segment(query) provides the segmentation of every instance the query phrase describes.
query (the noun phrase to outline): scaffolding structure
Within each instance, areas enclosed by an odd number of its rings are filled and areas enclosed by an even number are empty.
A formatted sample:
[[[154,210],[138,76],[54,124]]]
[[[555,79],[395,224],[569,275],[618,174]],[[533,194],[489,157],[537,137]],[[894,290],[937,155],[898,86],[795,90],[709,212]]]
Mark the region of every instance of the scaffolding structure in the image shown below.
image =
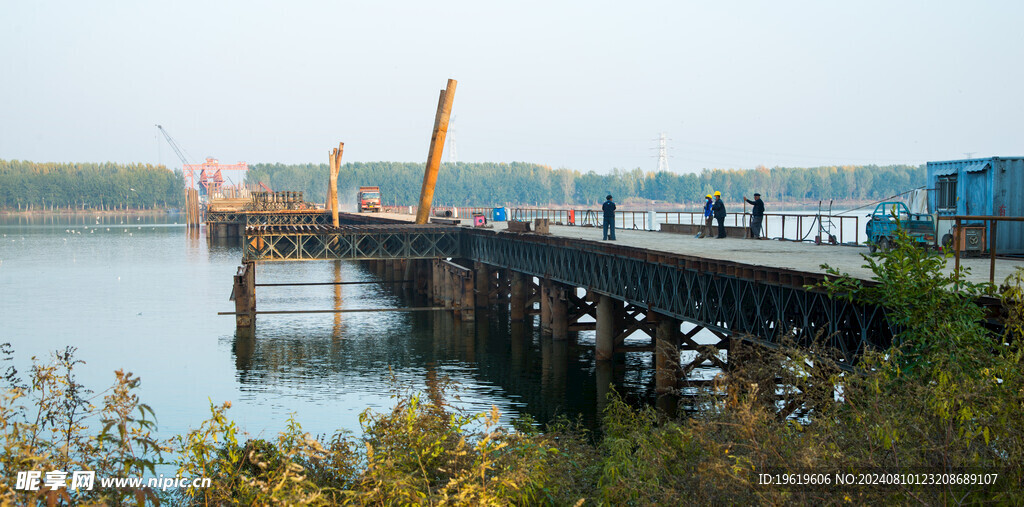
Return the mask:
[[[218,160],[208,156],[203,164],[183,164],[183,170],[185,175],[187,188],[193,188],[198,187],[200,194],[209,198],[214,198],[224,196],[225,181],[230,186],[232,181],[225,178],[224,171],[242,171],[242,176],[238,179],[240,185],[244,180],[244,172],[248,170],[248,165],[245,161],[234,164],[220,164]]]

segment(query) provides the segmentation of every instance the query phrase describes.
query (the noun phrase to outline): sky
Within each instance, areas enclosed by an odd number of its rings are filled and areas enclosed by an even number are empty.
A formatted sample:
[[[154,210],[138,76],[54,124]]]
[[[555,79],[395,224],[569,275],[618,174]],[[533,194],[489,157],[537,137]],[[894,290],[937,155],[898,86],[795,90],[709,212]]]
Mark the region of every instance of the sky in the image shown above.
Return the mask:
[[[0,0],[0,158],[48,162],[181,163],[154,126],[161,123],[194,163],[210,155],[224,162],[326,163],[331,148],[344,141],[343,162],[426,161],[439,92],[450,78],[458,81],[452,109],[456,160],[463,162],[528,162],[581,171],[657,170],[659,134],[667,136],[668,168],[677,173],[757,167],[909,163],[977,157],[1024,155],[1024,1],[722,1],[718,2],[488,1],[96,1]]]

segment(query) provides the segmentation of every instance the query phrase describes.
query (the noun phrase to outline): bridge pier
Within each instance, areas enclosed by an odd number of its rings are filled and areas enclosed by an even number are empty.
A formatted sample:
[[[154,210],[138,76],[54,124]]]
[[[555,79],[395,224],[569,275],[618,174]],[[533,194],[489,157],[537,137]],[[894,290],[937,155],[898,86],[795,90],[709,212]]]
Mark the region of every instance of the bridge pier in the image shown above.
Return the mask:
[[[595,357],[598,361],[612,361],[614,352],[614,341],[617,334],[616,317],[616,306],[621,307],[622,303],[615,300],[610,296],[602,294],[598,298],[597,307]]]
[[[540,281],[540,320],[542,335],[550,335],[552,332],[552,300],[552,281],[543,277]]]
[[[521,321],[525,320],[527,313],[527,307],[529,296],[529,289],[527,277],[524,273],[510,270],[510,319],[515,322]]]
[[[432,276],[433,282],[432,299],[436,302],[442,302],[445,308],[454,309],[455,316],[464,321],[474,321],[476,304],[475,297],[476,284],[473,270],[446,260],[437,259],[432,262]]]
[[[473,270],[465,269],[461,277],[457,278],[457,284],[461,285],[461,291],[460,312],[461,320],[466,321],[475,321],[476,310],[475,293],[475,283]]]
[[[540,302],[541,304],[541,282],[539,277],[535,283],[534,281],[534,277],[527,275],[527,289],[526,316],[537,316],[541,315]]]
[[[487,264],[480,262],[474,262],[475,290],[474,304],[476,308],[484,308],[488,306],[490,302],[492,290],[492,279],[494,273]]]
[[[445,264],[445,261],[440,261],[441,273],[441,279],[444,304],[446,308],[454,309],[456,300],[455,296],[454,277],[452,273]]]
[[[552,338],[557,341],[564,341],[568,340],[569,330],[569,312],[566,294],[570,289],[560,284],[553,284],[549,291],[549,302],[551,309],[549,313],[550,317],[551,325]]]
[[[492,281],[492,292],[489,296],[489,300],[493,303],[504,302],[510,297],[510,278],[511,270],[498,268],[491,266],[491,270],[493,274]]]
[[[680,361],[679,344],[682,335],[680,327],[682,322],[677,319],[653,313],[657,320],[655,345],[655,391],[659,394],[671,394],[677,391],[678,383],[678,376],[680,368]]]
[[[255,262],[247,262],[239,267],[237,274],[234,277],[234,284],[232,295],[235,302],[236,324],[236,328],[240,329],[253,327],[255,320],[256,303],[255,288]]]
[[[430,300],[436,303],[443,301],[442,294],[442,289],[443,285],[441,279],[440,261],[435,259],[435,260],[430,261],[431,277],[430,290]]]
[[[417,289],[424,298],[431,300],[434,288],[434,281],[432,273],[432,261],[428,259],[419,259],[415,261],[416,271],[415,279],[417,280]]]

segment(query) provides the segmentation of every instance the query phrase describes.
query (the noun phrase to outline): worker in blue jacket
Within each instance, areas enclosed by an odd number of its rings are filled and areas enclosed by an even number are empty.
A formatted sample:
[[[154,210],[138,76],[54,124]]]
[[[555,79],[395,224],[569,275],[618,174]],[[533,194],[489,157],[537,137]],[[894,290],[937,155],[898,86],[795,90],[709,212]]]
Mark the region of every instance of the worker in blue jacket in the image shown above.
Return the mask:
[[[603,229],[603,240],[615,240],[615,212],[616,206],[612,199],[614,198],[609,194],[602,206],[604,218]]]
[[[712,208],[714,216],[718,225],[718,233],[717,238],[721,239],[726,237],[726,232],[724,222],[726,215],[726,209],[723,201],[722,200],[720,191],[714,192],[715,201]]]
[[[712,231],[713,219],[713,199],[711,194],[706,194],[706,201],[704,207],[704,220],[705,222],[700,237],[708,238],[713,237]]]

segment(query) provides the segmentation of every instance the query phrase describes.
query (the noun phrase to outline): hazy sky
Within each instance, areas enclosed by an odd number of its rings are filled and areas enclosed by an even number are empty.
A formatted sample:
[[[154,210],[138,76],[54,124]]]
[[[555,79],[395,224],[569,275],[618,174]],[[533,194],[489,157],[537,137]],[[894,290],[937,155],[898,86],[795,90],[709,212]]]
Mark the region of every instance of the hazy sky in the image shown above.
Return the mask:
[[[180,163],[153,125],[161,123],[196,162],[209,155],[226,162],[326,163],[329,149],[344,140],[344,161],[425,161],[438,97],[448,78],[458,79],[453,126],[459,161],[534,162],[584,171],[657,167],[657,134],[669,136],[670,169],[679,172],[764,165],[807,166],[843,163],[917,163],[977,156],[1024,156],[1024,1],[870,1],[625,2],[362,1],[358,2],[166,1],[0,1],[0,160]]]

